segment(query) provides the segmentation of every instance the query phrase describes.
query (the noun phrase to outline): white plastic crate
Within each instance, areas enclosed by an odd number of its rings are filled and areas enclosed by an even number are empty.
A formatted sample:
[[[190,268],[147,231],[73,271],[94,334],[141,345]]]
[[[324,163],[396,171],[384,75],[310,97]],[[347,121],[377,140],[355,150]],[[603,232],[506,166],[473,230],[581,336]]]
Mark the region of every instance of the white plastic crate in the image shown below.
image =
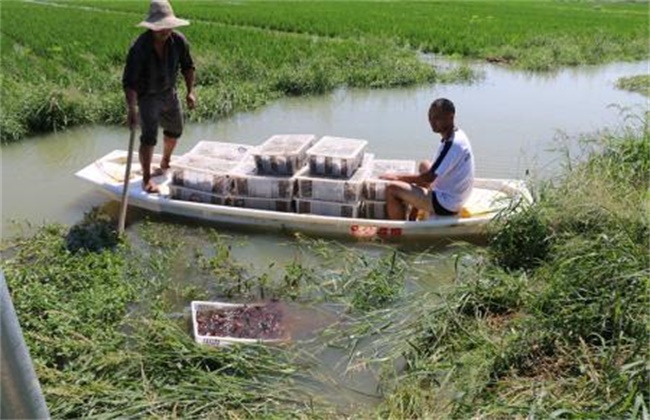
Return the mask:
[[[374,154],[365,153],[363,160],[363,164],[355,172],[353,176],[347,179],[325,177],[311,174],[309,167],[303,168],[295,177],[298,197],[304,199],[338,202],[351,203],[360,202],[362,194],[364,181],[369,174]]]
[[[195,155],[187,154],[171,162],[172,184],[192,189],[216,193],[217,194],[228,194],[230,187],[230,182],[227,173],[233,169],[239,163],[236,161],[231,161],[211,158]]]
[[[177,200],[197,202],[221,205],[226,204],[226,196],[215,194],[209,192],[192,189],[175,185],[170,185],[170,198]]]
[[[289,175],[284,176],[278,175],[258,175],[258,171],[253,158],[248,157],[230,172],[229,175],[231,182],[231,194],[243,197],[276,198],[293,199],[295,182],[293,177]]]
[[[242,338],[225,335],[216,335],[208,334],[207,331],[200,331],[200,317],[212,312],[226,312],[248,307],[264,307],[266,304],[241,304],[220,302],[200,301],[192,301],[191,305],[193,332],[196,343],[214,346],[228,346],[234,344],[278,343],[284,342],[289,340],[289,333],[283,329],[277,332],[278,338]],[[280,318],[279,322],[282,327],[282,321]],[[207,332],[203,335],[199,332]]]
[[[259,175],[292,175],[300,170],[305,163],[306,157],[306,152],[315,142],[317,136],[310,134],[285,134],[281,135],[274,135],[265,141],[251,152],[254,158]]]
[[[230,198],[230,205],[237,207],[249,208],[261,210],[267,210],[283,212],[293,212],[293,199],[269,198],[250,197],[238,196],[234,196]]]
[[[322,175],[334,177],[348,178],[352,176],[357,169],[361,164],[368,142],[365,140],[325,136],[307,151],[310,171],[311,175]]]
[[[329,216],[355,218],[359,217],[361,202],[351,203],[344,203],[325,201],[302,199],[296,199],[296,209],[297,213],[302,213]]]
[[[198,142],[186,155],[201,156],[214,159],[239,162],[255,147],[251,145],[214,141],[208,141],[204,140]]]
[[[390,181],[380,179],[379,176],[389,173],[417,174],[417,163],[413,160],[392,160],[378,159],[372,161],[372,168],[369,175],[364,183],[364,197],[369,200],[380,201],[385,201],[386,197],[385,192],[385,187]]]
[[[365,218],[372,219],[387,219],[387,212],[386,201],[378,201],[366,200],[363,204],[363,214]]]

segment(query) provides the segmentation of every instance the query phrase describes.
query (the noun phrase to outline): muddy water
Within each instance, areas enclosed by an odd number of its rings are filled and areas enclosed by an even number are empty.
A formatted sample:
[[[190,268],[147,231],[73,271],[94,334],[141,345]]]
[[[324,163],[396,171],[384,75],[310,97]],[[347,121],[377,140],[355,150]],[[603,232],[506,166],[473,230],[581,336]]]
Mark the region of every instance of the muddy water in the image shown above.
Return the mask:
[[[622,121],[621,112],[639,115],[648,108],[644,96],[615,89],[615,82],[620,77],[648,73],[649,61],[564,70],[548,75],[534,75],[511,71],[490,65],[476,67],[483,73],[482,81],[469,85],[435,85],[386,90],[340,90],[324,96],[282,99],[254,112],[239,114],[219,122],[189,125],[177,151],[180,155],[202,139],[257,144],[276,133],[308,133],[368,139],[370,152],[382,158],[420,159],[429,157],[437,140],[428,125],[426,115],[430,100],[444,95],[454,101],[457,108],[457,124],[470,135],[476,156],[478,177],[524,177],[527,172],[541,176],[553,174],[558,168],[558,154],[549,150],[558,147],[558,132],[573,137],[568,146],[575,149],[575,136],[607,128],[614,128]],[[30,228],[24,224],[39,225],[44,222],[76,223],[94,206],[102,206],[117,215],[117,204],[74,177],[74,172],[112,149],[126,149],[128,142],[128,132],[125,128],[94,126],[28,139],[17,144],[2,146],[2,237],[8,237]],[[283,266],[294,258],[296,251],[292,238],[260,233],[231,231],[232,254],[235,258],[260,273],[272,266]],[[369,370],[349,374],[345,367],[346,350],[329,349],[318,354],[319,372],[334,383],[332,396],[343,389],[352,390],[352,401],[373,404],[377,384],[375,374]],[[294,317],[294,337],[310,341],[321,326],[318,321],[336,319],[341,315],[336,309],[325,308],[327,315],[313,316],[299,309]],[[450,281],[453,268],[448,264],[433,261],[431,266],[436,275],[410,279],[407,289],[436,289]],[[130,210],[131,219],[141,220],[144,215],[136,210]],[[186,224],[174,218],[166,218],[165,222]]]

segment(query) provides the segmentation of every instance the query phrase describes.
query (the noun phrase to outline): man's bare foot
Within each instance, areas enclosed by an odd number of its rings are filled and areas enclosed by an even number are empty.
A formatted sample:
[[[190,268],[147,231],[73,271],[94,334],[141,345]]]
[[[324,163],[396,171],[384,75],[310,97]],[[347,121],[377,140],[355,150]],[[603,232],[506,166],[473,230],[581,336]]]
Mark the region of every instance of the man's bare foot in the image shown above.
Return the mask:
[[[145,183],[143,181],[143,190],[147,193],[159,193],[160,191],[159,186],[152,181],[150,179],[149,181]]]
[[[153,168],[152,175],[152,176],[156,177],[159,176],[163,176],[167,174],[170,168],[168,167],[163,167],[161,164],[161,166],[154,169]]]
[[[166,175],[170,168],[170,163],[169,159],[165,159],[163,158],[160,163],[160,166],[156,168],[152,171],[152,176],[161,176]]]

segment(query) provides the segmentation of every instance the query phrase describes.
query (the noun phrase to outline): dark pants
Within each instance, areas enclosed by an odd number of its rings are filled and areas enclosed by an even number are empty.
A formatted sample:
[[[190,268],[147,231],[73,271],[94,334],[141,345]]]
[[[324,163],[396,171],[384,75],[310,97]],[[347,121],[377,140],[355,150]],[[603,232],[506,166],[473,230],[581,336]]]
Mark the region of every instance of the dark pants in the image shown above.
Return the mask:
[[[158,128],[162,127],[164,136],[177,139],[182,135],[183,127],[183,119],[180,102],[177,93],[173,89],[159,94],[150,94],[138,97],[138,102],[141,126],[141,144],[154,147],[157,143]]]
[[[444,208],[439,202],[437,198],[436,193],[434,190],[432,193],[432,203],[434,211],[436,215],[445,216],[453,215],[457,214],[456,212],[452,212]]]

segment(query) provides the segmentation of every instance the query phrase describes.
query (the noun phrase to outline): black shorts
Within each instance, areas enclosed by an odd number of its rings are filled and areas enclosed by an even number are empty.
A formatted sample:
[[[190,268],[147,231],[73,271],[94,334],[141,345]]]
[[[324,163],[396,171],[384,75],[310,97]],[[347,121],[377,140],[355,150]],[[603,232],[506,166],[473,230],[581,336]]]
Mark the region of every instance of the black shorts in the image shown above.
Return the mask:
[[[446,216],[454,215],[458,214],[456,212],[452,212],[444,208],[439,202],[436,196],[436,192],[432,190],[432,203],[435,215]]]
[[[158,128],[161,127],[165,136],[177,139],[181,136],[183,129],[183,119],[180,102],[175,91],[168,91],[163,93],[138,97],[138,102],[141,126],[141,135],[140,140],[142,144],[154,147],[157,143]]]

